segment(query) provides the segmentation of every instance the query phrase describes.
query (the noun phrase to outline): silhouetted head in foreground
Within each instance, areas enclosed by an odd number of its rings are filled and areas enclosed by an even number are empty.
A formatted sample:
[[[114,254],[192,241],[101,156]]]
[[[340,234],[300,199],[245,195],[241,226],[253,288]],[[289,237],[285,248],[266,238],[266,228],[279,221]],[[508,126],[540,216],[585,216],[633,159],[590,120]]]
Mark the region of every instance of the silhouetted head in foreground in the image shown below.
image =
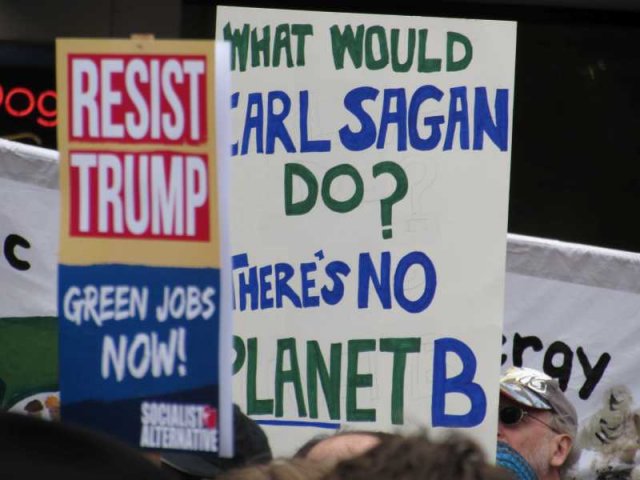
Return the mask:
[[[173,478],[150,461],[139,451],[109,436],[80,427],[33,417],[17,413],[0,412],[0,455],[1,475],[2,479],[39,480],[46,478],[59,478],[67,480],[169,480]]]

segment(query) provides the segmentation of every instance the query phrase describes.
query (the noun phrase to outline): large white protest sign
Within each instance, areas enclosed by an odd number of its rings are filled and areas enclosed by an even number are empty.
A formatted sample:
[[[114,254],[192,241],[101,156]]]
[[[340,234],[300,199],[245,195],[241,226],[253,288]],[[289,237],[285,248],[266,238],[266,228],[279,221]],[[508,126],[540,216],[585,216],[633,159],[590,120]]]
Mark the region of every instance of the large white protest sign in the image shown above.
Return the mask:
[[[463,427],[491,452],[495,449],[496,410],[502,316],[516,25],[506,22],[218,7],[216,38],[232,42],[232,93],[229,102],[232,136],[231,239],[234,256],[235,400],[267,429],[276,453],[290,452],[316,433],[350,425],[356,428],[394,429],[413,424],[434,429]]]

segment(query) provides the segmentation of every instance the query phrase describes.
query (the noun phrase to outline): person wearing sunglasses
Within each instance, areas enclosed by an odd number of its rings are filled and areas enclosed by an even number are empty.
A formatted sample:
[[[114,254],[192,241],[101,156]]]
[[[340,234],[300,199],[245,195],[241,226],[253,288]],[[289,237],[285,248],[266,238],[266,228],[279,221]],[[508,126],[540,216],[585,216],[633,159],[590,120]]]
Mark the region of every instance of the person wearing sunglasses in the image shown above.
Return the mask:
[[[560,480],[577,461],[580,453],[576,443],[578,420],[576,410],[560,388],[558,381],[535,369],[518,367],[510,367],[500,379],[500,394],[498,436],[498,463],[515,472],[517,477],[522,480]]]

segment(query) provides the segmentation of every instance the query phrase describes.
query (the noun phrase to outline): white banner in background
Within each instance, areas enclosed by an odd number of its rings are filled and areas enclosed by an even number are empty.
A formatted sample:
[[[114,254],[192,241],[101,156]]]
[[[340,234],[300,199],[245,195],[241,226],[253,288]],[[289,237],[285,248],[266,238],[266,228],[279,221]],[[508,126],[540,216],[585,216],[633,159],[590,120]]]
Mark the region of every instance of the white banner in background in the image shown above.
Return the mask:
[[[56,282],[59,221],[58,155],[55,151],[0,139],[0,317],[56,316]]]
[[[59,207],[58,172],[58,152],[0,139],[0,409],[27,413],[27,408],[33,415],[48,419],[59,418],[56,298]]]
[[[637,463],[635,459],[640,440],[639,422],[640,392],[638,343],[640,339],[640,254],[514,235],[509,235],[507,262],[505,321],[503,340],[503,367],[513,364],[537,368],[558,379],[577,409],[580,422],[579,444],[584,448],[577,475],[584,478],[624,475]]]

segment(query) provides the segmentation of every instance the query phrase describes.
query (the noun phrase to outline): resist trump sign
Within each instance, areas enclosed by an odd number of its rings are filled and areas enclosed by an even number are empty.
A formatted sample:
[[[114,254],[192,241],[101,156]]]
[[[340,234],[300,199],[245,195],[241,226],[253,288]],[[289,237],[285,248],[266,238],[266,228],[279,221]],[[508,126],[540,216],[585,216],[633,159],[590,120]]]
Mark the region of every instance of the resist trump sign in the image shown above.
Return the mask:
[[[219,157],[216,152],[215,109],[215,59],[213,42],[134,40],[68,40],[57,41],[57,80],[61,109],[59,130],[61,206],[61,232],[58,299],[60,326],[60,379],[63,420],[82,423],[114,435],[138,447],[155,450],[221,451],[219,424],[230,412],[230,394],[221,401],[221,376],[231,367],[222,365],[220,353],[226,343],[219,332],[226,318],[224,293],[220,285],[222,238],[218,205]]]

